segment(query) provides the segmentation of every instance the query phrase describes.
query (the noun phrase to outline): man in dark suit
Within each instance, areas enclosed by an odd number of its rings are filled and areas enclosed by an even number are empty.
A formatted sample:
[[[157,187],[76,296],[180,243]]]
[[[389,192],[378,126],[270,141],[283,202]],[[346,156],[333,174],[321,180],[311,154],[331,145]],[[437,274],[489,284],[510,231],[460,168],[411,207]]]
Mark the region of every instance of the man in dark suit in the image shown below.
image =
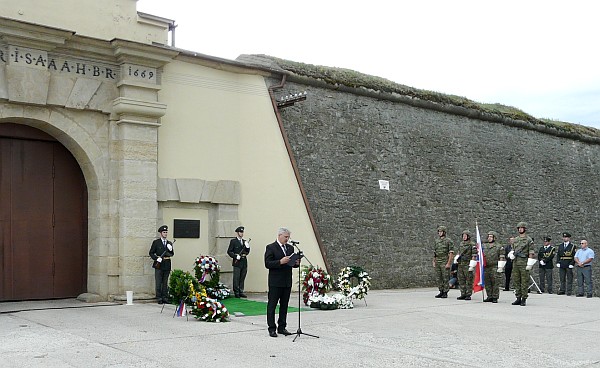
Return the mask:
[[[244,231],[244,226],[240,226],[235,229],[237,236],[231,240],[228,248],[227,253],[232,259],[233,271],[233,284],[234,296],[237,298],[248,298],[244,293],[244,284],[248,266],[246,257],[250,251],[249,241],[243,239]]]
[[[559,269],[560,288],[558,292],[559,295],[565,295],[569,296],[572,294],[573,278],[573,270],[575,262],[574,257],[576,252],[576,248],[574,244],[570,242],[571,234],[567,232],[562,233],[563,241],[558,247],[557,255],[558,261],[557,266]]]
[[[168,303],[168,280],[171,269],[171,258],[174,254],[173,243],[167,240],[168,230],[167,226],[163,224],[158,230],[160,237],[153,241],[149,253],[150,257],[154,260],[157,267],[155,267],[155,285],[156,297],[158,301],[158,304]]]
[[[292,266],[288,264],[290,257],[293,253],[293,247],[288,244],[291,232],[285,228],[279,228],[276,241],[266,246],[264,258],[265,266],[269,271],[268,280],[268,294],[267,317],[268,330],[271,337],[277,337],[277,332],[283,335],[287,336],[292,334],[286,328],[287,324],[286,322],[288,306],[292,284],[292,267],[298,268],[300,264],[299,258]],[[276,326],[275,321],[275,309],[279,302],[279,317]]]
[[[539,249],[538,253],[539,267],[540,289],[542,293],[546,291],[549,295],[553,293],[553,277],[554,257],[557,249],[550,244],[551,238],[546,236],[544,239],[544,245]],[[546,288],[546,283],[547,281],[548,288]]]

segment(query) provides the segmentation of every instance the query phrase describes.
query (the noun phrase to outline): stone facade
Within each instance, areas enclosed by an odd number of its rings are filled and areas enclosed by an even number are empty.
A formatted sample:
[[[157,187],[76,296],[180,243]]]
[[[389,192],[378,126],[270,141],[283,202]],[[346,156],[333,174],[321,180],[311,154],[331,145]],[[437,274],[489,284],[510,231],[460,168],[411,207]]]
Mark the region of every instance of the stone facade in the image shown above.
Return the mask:
[[[0,30],[2,34],[0,74],[0,122],[25,124],[51,134],[71,152],[81,167],[88,187],[88,291],[105,299],[132,290],[142,293],[150,293],[153,289],[152,270],[147,261],[148,244],[155,234],[158,208],[157,197],[157,142],[158,118],[164,114],[165,106],[158,102],[156,70],[177,53],[122,41],[104,42],[78,37],[67,31],[41,27],[0,18]],[[154,79],[138,77],[129,72],[131,67],[154,72]]]
[[[548,235],[559,243],[561,231],[569,230],[576,240],[586,236],[592,244],[599,244],[600,234],[600,187],[596,178],[600,167],[600,145],[531,130],[431,109],[415,107],[384,98],[373,98],[323,87],[323,83],[303,84],[288,82],[278,95],[308,90],[308,100],[282,110],[281,115],[332,270],[336,271],[347,265],[360,265],[369,271],[377,288],[398,288],[432,286],[431,249],[438,225],[445,224],[456,245],[463,229],[475,230],[476,220],[482,234],[490,230],[499,232],[504,242],[516,233],[516,222],[527,221],[536,246],[540,246],[542,237]],[[379,190],[379,179],[390,180],[390,190]],[[277,84],[278,80],[268,80],[271,85]]]

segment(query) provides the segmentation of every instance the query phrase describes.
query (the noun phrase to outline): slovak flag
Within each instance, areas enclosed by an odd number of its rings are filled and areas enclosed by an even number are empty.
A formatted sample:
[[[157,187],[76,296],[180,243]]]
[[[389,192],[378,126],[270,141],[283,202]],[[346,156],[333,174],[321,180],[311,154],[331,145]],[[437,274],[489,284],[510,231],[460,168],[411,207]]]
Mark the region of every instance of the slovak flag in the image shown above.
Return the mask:
[[[176,315],[177,317],[181,317],[186,316],[186,308],[185,304],[182,299],[182,301],[178,306],[176,310]]]
[[[476,230],[477,252],[477,263],[474,276],[473,288],[473,292],[478,292],[484,289],[484,271],[485,263],[484,250],[482,244],[480,235],[477,223],[476,224]]]

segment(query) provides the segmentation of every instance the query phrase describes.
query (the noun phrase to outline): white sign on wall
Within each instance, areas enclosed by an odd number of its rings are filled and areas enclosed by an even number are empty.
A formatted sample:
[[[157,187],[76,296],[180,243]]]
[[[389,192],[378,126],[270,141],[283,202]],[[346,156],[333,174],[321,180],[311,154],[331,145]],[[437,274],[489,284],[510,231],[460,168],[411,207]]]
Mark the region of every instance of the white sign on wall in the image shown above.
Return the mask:
[[[389,187],[389,181],[387,180],[379,180],[379,186],[381,190],[390,190]]]

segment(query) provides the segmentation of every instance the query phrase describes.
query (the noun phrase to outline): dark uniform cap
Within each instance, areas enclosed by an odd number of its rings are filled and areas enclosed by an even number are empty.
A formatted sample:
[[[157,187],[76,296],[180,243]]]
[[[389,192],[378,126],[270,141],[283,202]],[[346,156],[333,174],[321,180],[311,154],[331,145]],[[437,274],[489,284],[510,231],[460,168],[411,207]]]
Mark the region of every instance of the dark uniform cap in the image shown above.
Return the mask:
[[[570,239],[571,235],[571,234],[567,232],[563,232],[562,235],[564,237],[569,237]]]
[[[163,225],[159,227],[158,232],[168,231],[168,227],[167,225]]]
[[[551,238],[547,236],[542,239],[547,242],[550,242],[551,240]]]
[[[236,232],[244,232],[244,227],[242,226],[240,226],[236,228],[235,231]]]

